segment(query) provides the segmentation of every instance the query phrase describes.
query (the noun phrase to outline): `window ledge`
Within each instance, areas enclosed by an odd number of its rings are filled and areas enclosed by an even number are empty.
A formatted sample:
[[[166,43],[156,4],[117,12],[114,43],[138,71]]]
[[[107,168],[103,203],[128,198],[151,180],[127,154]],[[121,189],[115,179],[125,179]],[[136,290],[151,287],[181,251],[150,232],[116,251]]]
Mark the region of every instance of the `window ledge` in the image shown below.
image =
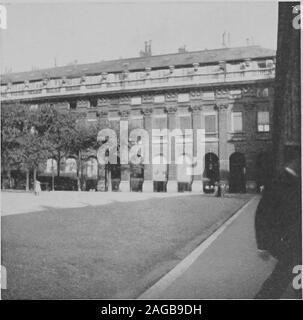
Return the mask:
[[[246,136],[244,132],[230,132],[228,135],[228,141],[244,141],[246,138]]]
[[[269,132],[259,132],[259,130],[256,134],[256,140],[269,140],[271,136],[271,133]]]

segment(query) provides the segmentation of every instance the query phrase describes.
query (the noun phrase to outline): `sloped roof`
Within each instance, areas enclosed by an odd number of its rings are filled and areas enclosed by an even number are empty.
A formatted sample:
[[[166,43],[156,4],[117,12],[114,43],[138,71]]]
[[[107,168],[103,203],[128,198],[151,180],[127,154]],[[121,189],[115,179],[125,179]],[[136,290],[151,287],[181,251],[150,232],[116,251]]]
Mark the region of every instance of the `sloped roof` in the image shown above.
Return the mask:
[[[192,65],[193,63],[208,64],[214,63],[220,61],[231,61],[242,60],[248,58],[257,59],[273,57],[277,54],[275,50],[263,48],[259,46],[246,46],[244,47],[223,48],[217,49],[196,51],[192,52],[179,53],[159,55],[155,55],[147,57],[138,57],[98,62],[94,63],[80,64],[58,67],[43,69],[32,71],[4,74],[1,79],[1,83],[6,83],[11,81],[12,83],[19,82],[39,80],[46,78],[60,78],[64,76],[72,78],[84,75],[88,75],[99,74],[103,72],[113,73],[120,72],[124,69],[124,64],[128,63],[128,68],[130,71],[143,70],[147,67],[150,67],[154,69],[163,68],[173,65],[176,67],[181,66]]]

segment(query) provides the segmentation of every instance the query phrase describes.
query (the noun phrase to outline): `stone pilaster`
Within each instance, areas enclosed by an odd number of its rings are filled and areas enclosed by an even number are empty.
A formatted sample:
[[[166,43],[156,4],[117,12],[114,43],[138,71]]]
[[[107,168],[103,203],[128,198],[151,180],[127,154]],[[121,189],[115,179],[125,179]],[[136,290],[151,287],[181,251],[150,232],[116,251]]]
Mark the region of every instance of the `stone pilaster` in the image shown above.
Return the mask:
[[[149,163],[144,165],[144,175],[143,192],[151,192],[153,191],[152,170],[152,115],[153,111],[152,107],[146,107],[142,109],[142,112],[144,116],[144,129],[148,132],[149,138],[149,159],[146,159],[147,162]]]
[[[167,142],[171,143],[171,146],[168,145],[168,148],[171,147],[171,152],[170,156],[171,162],[168,166],[168,177],[167,188],[167,192],[177,192],[178,190],[178,185],[176,175],[176,170],[175,147],[175,142],[170,140]],[[169,106],[165,108],[168,115],[168,128],[169,132],[172,132],[177,126],[177,121],[176,117],[177,107],[175,106]]]
[[[204,122],[202,116],[202,106],[200,105],[195,105],[191,107],[192,113],[192,117],[193,139],[193,157],[197,159],[203,159],[205,155],[199,155],[197,154],[198,150],[198,143],[200,143],[203,141],[198,141],[198,136],[197,131],[198,129],[202,129],[206,126],[204,126]],[[202,176],[203,168],[201,174],[196,174],[195,169],[194,172],[192,186],[192,192],[194,192],[203,193],[203,189]],[[204,168],[204,164],[202,163],[202,164]]]
[[[220,180],[226,182],[228,178],[229,166],[228,146],[227,142],[228,138],[228,103],[219,103],[215,106],[218,111],[218,122],[219,144],[219,153],[218,151],[220,170]]]
[[[105,183],[106,179],[106,166],[101,164],[98,161],[98,176],[97,191],[105,191],[106,189]],[[108,108],[103,106],[103,107],[98,108],[97,114],[102,127],[105,128],[107,127],[108,121]]]
[[[128,129],[127,131],[127,135],[121,133],[121,125],[120,127],[120,151],[121,173],[121,179],[119,189],[123,192],[130,192],[130,168],[128,160],[128,156],[127,159],[125,157],[128,152]],[[129,121],[130,110],[127,108],[121,108],[119,111],[120,118],[120,122],[123,121]],[[128,163],[123,163],[123,162],[127,162]]]

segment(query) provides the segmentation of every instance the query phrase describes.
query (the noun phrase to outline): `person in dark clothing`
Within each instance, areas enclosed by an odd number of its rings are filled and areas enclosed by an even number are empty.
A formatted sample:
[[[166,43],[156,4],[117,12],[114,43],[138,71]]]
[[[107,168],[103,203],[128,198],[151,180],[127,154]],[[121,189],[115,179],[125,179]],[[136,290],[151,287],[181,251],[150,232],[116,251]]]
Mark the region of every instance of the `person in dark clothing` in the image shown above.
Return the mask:
[[[255,225],[257,246],[265,258],[267,252],[278,260],[274,270],[270,276],[264,283],[261,289],[254,299],[280,299],[295,276],[292,269],[297,265],[302,265],[302,260],[301,199],[301,164],[300,159],[296,159],[286,165],[282,173],[275,179],[273,179],[265,186],[262,198],[257,208],[255,219]],[[302,290],[296,290],[297,299],[302,299]]]

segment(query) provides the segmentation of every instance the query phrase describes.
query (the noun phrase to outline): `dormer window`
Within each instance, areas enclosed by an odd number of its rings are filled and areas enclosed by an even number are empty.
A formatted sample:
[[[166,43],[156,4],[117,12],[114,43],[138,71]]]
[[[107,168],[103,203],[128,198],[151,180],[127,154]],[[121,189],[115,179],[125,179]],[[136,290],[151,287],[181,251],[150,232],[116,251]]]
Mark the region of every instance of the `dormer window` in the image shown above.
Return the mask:
[[[258,67],[261,68],[266,68],[266,61],[259,61],[258,63]]]

